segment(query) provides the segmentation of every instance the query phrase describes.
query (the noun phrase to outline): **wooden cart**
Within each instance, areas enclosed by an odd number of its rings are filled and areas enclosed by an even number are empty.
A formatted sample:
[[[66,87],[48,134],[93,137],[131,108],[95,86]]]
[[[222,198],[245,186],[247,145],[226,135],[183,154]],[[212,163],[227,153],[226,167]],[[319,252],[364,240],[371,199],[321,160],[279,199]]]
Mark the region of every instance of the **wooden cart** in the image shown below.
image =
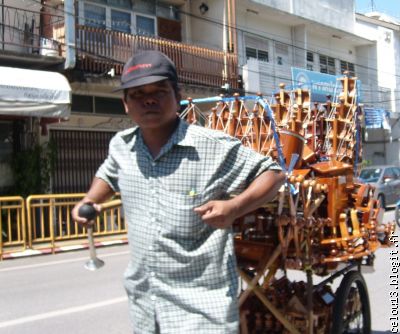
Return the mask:
[[[329,95],[324,103],[312,103],[310,92],[304,89],[287,90],[282,84],[270,104],[260,95],[224,97],[183,101],[187,106],[181,116],[189,122],[225,132],[240,139],[243,144],[278,161],[287,174],[287,182],[280,190],[275,200],[236,221],[233,227],[241,287],[239,297],[241,334],[264,333],[370,333],[371,321],[367,288],[360,270],[361,266],[373,266],[374,253],[378,247],[390,244],[390,237],[394,229],[394,224],[382,224],[384,210],[374,196],[374,190],[370,185],[356,183],[355,177],[361,158],[360,124],[362,116],[362,108],[357,102],[357,79],[344,75],[338,82],[337,95],[331,99]],[[217,103],[209,112],[201,111],[198,102]],[[304,280],[293,281],[289,274],[292,270],[304,273]],[[335,281],[340,279],[339,287],[334,291]]]

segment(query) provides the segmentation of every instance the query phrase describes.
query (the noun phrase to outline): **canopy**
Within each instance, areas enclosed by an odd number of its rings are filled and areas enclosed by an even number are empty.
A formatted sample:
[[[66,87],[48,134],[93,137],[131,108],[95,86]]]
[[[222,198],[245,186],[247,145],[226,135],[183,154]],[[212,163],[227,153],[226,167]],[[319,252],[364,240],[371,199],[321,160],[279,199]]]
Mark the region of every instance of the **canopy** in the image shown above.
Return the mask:
[[[68,81],[62,74],[54,72],[5,67],[0,67],[0,115],[25,116],[60,118],[69,117],[71,108],[71,89]]]

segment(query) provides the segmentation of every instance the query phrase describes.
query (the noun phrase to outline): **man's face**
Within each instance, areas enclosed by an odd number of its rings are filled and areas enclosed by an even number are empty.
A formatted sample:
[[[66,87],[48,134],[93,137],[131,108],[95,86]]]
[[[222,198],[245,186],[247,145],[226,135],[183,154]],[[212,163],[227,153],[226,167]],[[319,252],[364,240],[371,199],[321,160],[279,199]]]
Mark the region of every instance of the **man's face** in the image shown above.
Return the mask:
[[[126,95],[123,101],[125,107],[125,111],[138,126],[143,129],[151,129],[162,128],[169,125],[176,120],[180,97],[176,95],[176,94],[169,79],[155,83],[127,89]]]

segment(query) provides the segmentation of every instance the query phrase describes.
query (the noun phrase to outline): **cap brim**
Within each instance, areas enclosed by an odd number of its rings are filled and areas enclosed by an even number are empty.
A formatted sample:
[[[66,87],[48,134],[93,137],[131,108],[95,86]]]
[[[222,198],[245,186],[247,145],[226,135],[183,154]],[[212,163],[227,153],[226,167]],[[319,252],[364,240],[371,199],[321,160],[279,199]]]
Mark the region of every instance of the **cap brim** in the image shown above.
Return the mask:
[[[149,76],[141,78],[140,78],[126,82],[117,88],[112,91],[115,92],[130,88],[137,87],[157,82],[165,80],[170,78],[164,76]]]

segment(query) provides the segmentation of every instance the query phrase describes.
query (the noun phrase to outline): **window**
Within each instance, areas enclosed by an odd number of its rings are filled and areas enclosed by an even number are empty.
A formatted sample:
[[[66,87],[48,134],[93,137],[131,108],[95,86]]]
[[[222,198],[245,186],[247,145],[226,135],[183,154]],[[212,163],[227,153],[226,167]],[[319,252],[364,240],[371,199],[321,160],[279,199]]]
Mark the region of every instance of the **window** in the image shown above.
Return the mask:
[[[319,55],[321,56],[319,56],[320,64],[320,72],[323,73],[327,73],[327,61],[326,56]]]
[[[384,177],[388,177],[395,180],[399,178],[400,176],[398,168],[392,167],[391,168],[387,168],[385,171]]]
[[[382,172],[382,169],[380,168],[368,168],[361,170],[361,172],[359,178],[364,182],[378,182],[380,176]]]
[[[261,50],[257,50],[257,59],[259,60],[268,62],[269,60],[268,56],[268,52],[266,51]]]
[[[333,75],[336,75],[335,59],[334,58],[323,55],[319,55],[320,67],[320,71],[321,73],[325,73]]]
[[[328,57],[328,72],[331,74],[336,74],[335,62],[334,58],[330,57]]]
[[[306,56],[306,62],[307,60],[306,66],[307,70],[313,71],[314,69],[314,53],[309,51],[307,51]]]
[[[111,29],[113,30],[127,33],[131,33],[131,15],[129,12],[125,12],[111,9]]]
[[[253,48],[247,47],[246,48],[246,59],[252,58],[267,62],[269,61],[268,51],[258,50]]]
[[[355,67],[353,63],[344,61],[341,60],[340,63],[341,68],[341,72],[342,74],[346,71],[350,72],[349,73],[349,76],[355,76]]]
[[[136,33],[142,35],[148,35],[152,36],[156,35],[155,20],[155,18],[153,17],[136,14],[135,16],[136,18]]]
[[[87,26],[99,28],[106,28],[106,8],[104,7],[99,6],[90,4],[85,2],[84,6],[84,10],[85,24]]]
[[[246,59],[252,58],[257,59],[257,50],[253,48],[247,47],[246,48]]]
[[[121,98],[113,98],[83,95],[72,94],[72,104],[71,108],[73,113],[85,113],[108,114],[125,116],[125,110]]]
[[[387,179],[393,179],[391,180],[395,179],[395,174],[393,169],[391,168],[387,168],[387,170],[386,168],[383,176],[384,180]]]
[[[250,59],[251,58],[256,59],[260,61],[268,62],[269,60],[268,45],[268,41],[264,39],[254,37],[250,36],[245,36],[245,43],[246,59]]]
[[[180,42],[182,41],[182,30],[181,23],[180,21],[168,19],[163,17],[157,16],[157,35],[162,38],[163,38]]]
[[[81,95],[72,94],[72,101],[71,108],[72,112],[74,112],[93,113],[93,101],[91,96]]]
[[[252,58],[257,59],[261,61],[265,61],[268,62],[269,60],[267,51],[258,50],[253,48],[246,47],[246,57],[247,59]]]
[[[79,2],[78,13],[79,16],[79,11],[83,12],[83,25],[105,29],[109,29],[126,33],[133,33],[153,36],[157,35],[157,27],[154,4],[148,4],[144,1],[140,2],[141,6],[134,6],[135,12],[132,11],[132,5],[130,0],[89,0],[91,1]],[[150,9],[152,9],[151,13],[147,14]],[[174,11],[170,12],[174,15]]]
[[[112,98],[100,97],[94,97],[95,103],[95,113],[100,114],[113,114],[117,115],[126,116],[124,106],[121,99]]]

